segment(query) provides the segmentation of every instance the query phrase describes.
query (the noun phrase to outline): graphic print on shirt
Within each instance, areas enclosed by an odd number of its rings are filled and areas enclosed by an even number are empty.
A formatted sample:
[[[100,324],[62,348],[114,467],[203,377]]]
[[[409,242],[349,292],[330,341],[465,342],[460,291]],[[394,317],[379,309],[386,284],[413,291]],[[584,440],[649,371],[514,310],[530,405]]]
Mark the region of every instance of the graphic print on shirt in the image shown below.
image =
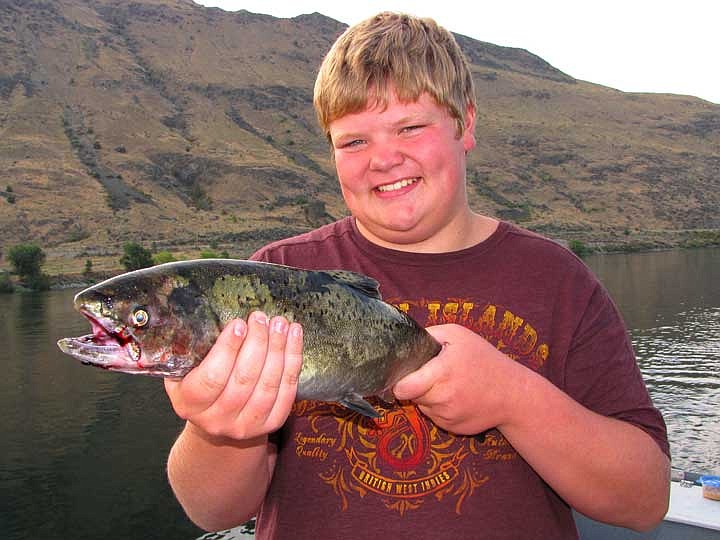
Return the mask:
[[[297,432],[292,443],[299,460],[308,459],[321,462],[320,480],[338,496],[340,508],[345,511],[350,505],[368,497],[377,497],[387,509],[403,515],[433,501],[452,500],[457,514],[461,514],[463,505],[482,487],[491,484],[493,467],[511,463],[518,458],[517,453],[499,431],[491,430],[482,436],[474,437],[455,436],[424,420],[420,411],[411,403],[384,404],[377,399],[372,403],[382,416],[374,421],[336,404],[313,401],[300,401],[294,405],[293,414],[307,418],[307,432]],[[409,314],[423,326],[451,323],[461,324],[480,334],[505,354],[535,370],[540,369],[550,355],[549,347],[541,339],[534,327],[521,317],[500,306],[490,304],[480,305],[467,300],[432,301],[428,300],[412,301],[387,299],[401,310]]]

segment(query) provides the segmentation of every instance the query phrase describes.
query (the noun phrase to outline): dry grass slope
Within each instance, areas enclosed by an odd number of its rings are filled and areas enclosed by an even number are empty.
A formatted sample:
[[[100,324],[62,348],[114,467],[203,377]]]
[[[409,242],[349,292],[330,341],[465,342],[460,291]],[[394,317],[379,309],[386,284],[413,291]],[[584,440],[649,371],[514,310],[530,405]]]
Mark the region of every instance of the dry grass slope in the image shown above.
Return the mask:
[[[325,140],[317,128],[312,107],[312,87],[317,65],[345,25],[316,13],[290,19],[201,7],[188,0],[0,0],[0,247],[33,240],[48,252],[48,272],[80,272],[89,258],[97,270],[116,269],[123,242],[134,241],[190,257],[211,245],[243,257],[263,242],[304,230],[345,213]],[[551,235],[609,246],[699,244],[717,241],[720,224],[720,106],[688,96],[628,94],[573,79],[527,51],[502,47],[458,36],[472,63],[479,105],[478,146],[470,161],[468,180],[473,207]]]

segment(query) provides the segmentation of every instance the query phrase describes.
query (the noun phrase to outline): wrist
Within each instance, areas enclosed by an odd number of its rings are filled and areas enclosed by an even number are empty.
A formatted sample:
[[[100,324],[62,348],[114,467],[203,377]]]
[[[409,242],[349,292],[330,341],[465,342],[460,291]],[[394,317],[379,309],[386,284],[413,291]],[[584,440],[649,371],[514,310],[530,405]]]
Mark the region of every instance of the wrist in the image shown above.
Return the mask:
[[[503,414],[496,427],[503,433],[508,430],[519,428],[535,415],[534,411],[538,398],[545,390],[545,385],[550,383],[543,377],[529,368],[514,360],[509,360],[513,363],[514,371],[511,378],[513,384],[508,386],[508,395],[502,408]]]
[[[268,435],[262,435],[247,439],[236,439],[228,436],[212,434],[190,421],[186,421],[185,432],[190,436],[199,440],[208,445],[215,447],[226,447],[247,448],[257,446],[265,446],[268,442]]]

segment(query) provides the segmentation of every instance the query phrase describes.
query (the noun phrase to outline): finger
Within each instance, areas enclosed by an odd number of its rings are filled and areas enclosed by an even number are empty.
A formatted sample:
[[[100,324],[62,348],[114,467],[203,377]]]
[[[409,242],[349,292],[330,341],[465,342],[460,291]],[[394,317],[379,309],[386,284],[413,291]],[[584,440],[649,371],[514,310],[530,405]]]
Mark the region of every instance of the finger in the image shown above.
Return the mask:
[[[218,337],[214,345],[200,364],[192,370],[182,379],[165,379],[165,387],[176,411],[180,416],[185,418],[209,407],[221,394],[227,382],[247,333],[247,324],[241,319],[235,319],[226,325]]]
[[[284,368],[282,374],[280,387],[274,405],[267,418],[267,424],[274,429],[278,429],[286,421],[296,397],[299,379],[302,366],[303,332],[301,325],[297,323],[292,323],[289,328],[284,358]]]
[[[285,353],[289,328],[289,322],[283,317],[275,317],[270,321],[269,332],[269,339],[267,347],[267,353],[261,373],[254,390],[245,408],[241,413],[243,420],[252,422],[265,423],[276,402],[282,382],[282,376],[284,371]]]
[[[427,394],[441,377],[443,372],[442,361],[438,361],[440,354],[430,360],[417,370],[407,375],[397,382],[393,388],[393,392],[396,398],[400,400],[415,400]]]
[[[215,404],[215,412],[224,411],[235,415],[245,407],[255,389],[264,367],[268,348],[268,318],[263,312],[252,312],[248,319],[247,328],[247,336],[239,352],[227,383]]]
[[[455,333],[457,332],[457,325],[449,324],[443,324],[441,325],[429,326],[424,329],[441,344],[445,344],[452,341],[455,337]]]

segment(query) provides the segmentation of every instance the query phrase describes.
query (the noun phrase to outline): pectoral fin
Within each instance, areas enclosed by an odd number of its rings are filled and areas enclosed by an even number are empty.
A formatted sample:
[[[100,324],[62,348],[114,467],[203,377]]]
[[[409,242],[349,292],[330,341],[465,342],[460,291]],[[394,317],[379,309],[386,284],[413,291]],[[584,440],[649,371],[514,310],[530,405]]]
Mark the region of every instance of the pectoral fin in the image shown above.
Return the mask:
[[[339,403],[348,408],[366,416],[373,418],[377,418],[381,416],[362,396],[356,394],[352,394],[340,400]]]

